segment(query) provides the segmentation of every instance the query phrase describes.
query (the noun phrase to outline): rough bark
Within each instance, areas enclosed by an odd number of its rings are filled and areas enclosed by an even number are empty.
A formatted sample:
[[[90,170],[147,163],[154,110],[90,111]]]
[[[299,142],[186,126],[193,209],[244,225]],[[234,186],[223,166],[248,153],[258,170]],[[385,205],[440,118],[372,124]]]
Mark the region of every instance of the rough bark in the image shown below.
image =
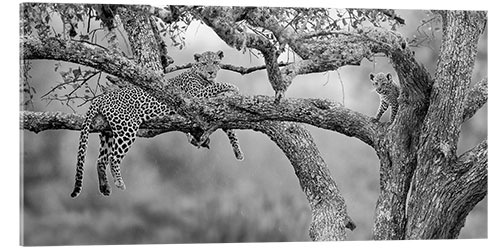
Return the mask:
[[[461,174],[455,172],[458,163],[456,153],[460,128],[464,118],[464,106],[475,60],[478,39],[483,30],[487,15],[483,12],[465,11],[447,11],[442,13],[443,25],[443,40],[436,72],[436,79],[431,93],[429,109],[424,122],[420,139],[417,159],[418,165],[413,181],[412,195],[409,199],[407,237],[411,239],[426,238],[451,238],[459,236],[457,232],[463,225],[463,218],[470,210],[470,204],[475,205],[485,195],[485,191],[480,198],[467,192],[470,191],[475,194],[475,187],[486,188],[486,169],[485,160],[487,149],[486,141],[480,145],[470,154],[476,154],[479,161],[472,170]],[[463,185],[457,187],[458,182]],[[458,204],[459,199],[464,199]],[[472,174],[477,176],[467,176]]]
[[[328,169],[327,165],[321,156],[309,132],[301,125],[294,123],[274,122],[267,121],[253,124],[252,129],[260,131],[267,135],[281,148],[292,164],[301,186],[309,202],[312,212],[312,220],[310,230],[310,236],[313,241],[342,240],[346,240],[346,227],[352,230],[355,228],[354,222],[347,215],[345,202]]]

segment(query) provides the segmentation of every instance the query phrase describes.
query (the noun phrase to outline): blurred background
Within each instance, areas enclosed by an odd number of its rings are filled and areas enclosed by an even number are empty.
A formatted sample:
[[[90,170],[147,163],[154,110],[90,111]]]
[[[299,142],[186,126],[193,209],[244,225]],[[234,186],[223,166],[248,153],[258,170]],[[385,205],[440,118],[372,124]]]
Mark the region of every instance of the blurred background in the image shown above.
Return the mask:
[[[96,163],[99,144],[97,134],[91,134],[87,152],[82,194],[76,199],[70,198],[74,180],[79,131],[56,130],[37,133],[21,131],[22,204],[21,219],[22,239],[25,245],[53,245],[228,242],[308,241],[310,209],[289,161],[275,144],[266,136],[257,132],[244,130],[236,130],[245,156],[244,162],[236,161],[225,134],[219,130],[211,136],[211,150],[195,148],[188,143],[185,135],[179,132],[166,133],[151,139],[138,138],[121,164],[122,173],[127,186],[125,192],[112,187],[111,197],[103,197],[98,190]],[[356,139],[307,125],[346,201],[348,212],[358,226],[354,232],[348,231],[348,240],[370,240],[379,183],[378,159],[373,149]],[[379,102],[377,94],[373,92],[368,78],[369,72],[390,72],[396,75],[386,58],[378,57],[372,62],[365,60],[361,66],[342,67],[339,71],[299,76],[294,80],[287,93],[287,97],[320,98],[333,99],[358,112],[372,116],[376,113]],[[181,50],[169,47],[169,54],[177,65],[193,61],[193,54],[209,50],[224,50],[223,63],[245,66],[263,65],[262,59],[232,49],[220,40],[212,30],[198,22],[193,22],[186,33],[186,46]],[[69,108],[56,102],[41,101],[40,97],[61,81],[61,75],[54,71],[56,61],[32,61],[29,81],[36,89],[33,106],[29,110],[74,112]],[[265,72],[261,71],[242,76],[233,72],[221,70],[216,80],[236,84],[244,95],[274,95]],[[487,137],[487,103],[476,115],[462,126],[459,153],[466,151]],[[468,216],[459,238],[487,238],[487,196]],[[407,25],[399,29],[408,39],[418,34],[418,27],[428,16],[426,11],[400,10],[396,13],[406,20]],[[433,75],[439,50],[439,31],[435,39],[424,46],[415,49],[417,57]],[[487,76],[487,31],[481,39],[472,83]],[[89,108],[88,104],[75,108],[75,112],[82,114]],[[79,67],[64,62],[61,67]],[[390,111],[381,119],[387,121]]]

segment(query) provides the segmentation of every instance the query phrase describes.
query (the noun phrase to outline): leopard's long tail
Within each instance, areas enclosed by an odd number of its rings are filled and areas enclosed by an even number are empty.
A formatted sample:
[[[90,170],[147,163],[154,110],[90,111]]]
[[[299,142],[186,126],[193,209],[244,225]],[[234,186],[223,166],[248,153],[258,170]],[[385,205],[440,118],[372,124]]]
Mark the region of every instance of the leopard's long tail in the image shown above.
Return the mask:
[[[237,160],[241,161],[244,159],[244,155],[242,151],[240,146],[239,141],[234,131],[235,130],[229,129],[225,130],[224,130],[229,140],[233,150],[235,156]]]
[[[84,168],[84,163],[88,140],[88,136],[90,131],[90,127],[95,117],[98,113],[97,107],[92,104],[86,114],[86,117],[81,130],[80,136],[78,153],[77,160],[76,172],[74,189],[71,195],[72,199],[73,198],[77,197],[80,193],[82,189],[82,184]]]

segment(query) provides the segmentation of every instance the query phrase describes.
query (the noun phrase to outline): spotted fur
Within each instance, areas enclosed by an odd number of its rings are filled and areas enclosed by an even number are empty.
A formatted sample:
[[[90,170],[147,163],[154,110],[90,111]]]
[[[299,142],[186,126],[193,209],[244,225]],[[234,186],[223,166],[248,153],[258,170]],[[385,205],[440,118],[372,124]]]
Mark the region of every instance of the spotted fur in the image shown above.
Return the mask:
[[[111,131],[100,132],[100,147],[97,166],[99,189],[103,195],[108,196],[111,192],[106,175],[106,169],[109,164],[115,186],[123,190],[125,189],[125,184],[121,175],[120,163],[134,141],[140,125],[146,121],[174,114],[174,110],[168,107],[140,88],[134,86],[130,86],[103,94],[93,100],[87,113],[81,132],[78,153],[74,189],[70,197],[77,197],[82,189],[83,169],[90,127],[95,117],[100,115],[110,124]],[[227,91],[238,91],[237,87],[231,84],[216,82],[214,80],[220,68],[220,61],[223,57],[223,51],[213,52],[208,51],[201,54],[194,54],[195,62],[192,68],[171,79],[166,80],[178,87],[187,94],[196,98],[208,98]],[[228,136],[237,160],[243,160],[243,155],[237,137],[233,130],[224,130]]]
[[[370,73],[370,80],[371,80],[376,92],[379,94],[380,99],[380,103],[377,114],[373,119],[375,121],[379,121],[381,117],[390,106],[391,108],[391,113],[390,122],[391,124],[394,120],[398,111],[399,105],[398,101],[399,93],[399,88],[393,80],[390,73],[385,74],[383,73],[378,73],[376,74]]]

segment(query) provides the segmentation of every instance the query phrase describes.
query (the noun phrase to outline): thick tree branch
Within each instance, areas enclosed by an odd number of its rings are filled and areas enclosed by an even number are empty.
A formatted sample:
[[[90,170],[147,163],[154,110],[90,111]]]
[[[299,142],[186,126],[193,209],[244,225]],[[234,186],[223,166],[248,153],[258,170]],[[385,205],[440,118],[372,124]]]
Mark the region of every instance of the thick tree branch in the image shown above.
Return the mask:
[[[156,73],[149,69],[138,66],[135,62],[115,52],[106,49],[102,47],[86,43],[73,41],[64,40],[53,38],[42,40],[32,37],[21,37],[21,57],[25,60],[56,60],[70,62],[86,66],[92,67],[123,79],[139,86],[149,86],[148,83],[154,88],[163,89],[163,75]]]
[[[457,172],[458,181],[451,180],[450,187],[446,190],[452,193],[458,191],[458,194],[451,199],[450,209],[455,210],[457,223],[449,223],[451,228],[449,230],[441,229],[447,234],[447,238],[458,238],[460,231],[465,224],[466,217],[473,208],[486,196],[488,185],[487,186],[488,176],[487,170],[488,162],[488,149],[487,140],[485,140],[469,151],[464,153],[458,160],[454,170]]]
[[[227,97],[219,97],[206,100],[194,100],[189,104],[188,108],[193,115],[198,117],[202,117],[209,122],[217,124],[221,127],[238,129],[240,122],[259,122],[267,120],[282,121],[290,121],[304,123],[341,133],[347,136],[351,136],[357,138],[371,146],[373,146],[380,128],[376,123],[371,122],[370,117],[351,110],[343,106],[337,102],[321,99],[301,99],[291,98],[283,100],[279,105],[275,105],[273,98],[266,96],[255,96],[251,97],[239,96],[229,96]],[[72,124],[67,124],[68,119],[52,114],[41,120],[42,124],[29,126],[24,128],[35,132],[46,129],[61,129],[70,128]],[[147,126],[143,128],[158,129],[170,129],[170,126],[174,126],[173,131],[186,123],[186,119],[180,116],[176,116],[161,120],[165,124],[160,127],[156,126],[152,127]]]
[[[418,217],[419,223],[410,222],[406,232],[406,239],[453,239],[458,238],[459,234],[465,223],[466,218],[469,213],[487,194],[487,156],[488,152],[486,139],[474,148],[462,154],[452,166],[439,176],[432,176],[434,185],[438,185],[440,189],[433,189],[428,186],[429,190],[436,190],[431,202],[427,202],[415,207],[411,206],[409,208],[410,219],[414,219]],[[436,200],[439,200],[439,209],[435,209],[436,204]],[[432,221],[432,223],[425,223],[428,221]],[[422,210],[426,212],[421,213]]]
[[[464,122],[471,118],[487,101],[488,97],[488,80],[489,79],[485,78],[473,85],[469,90],[465,99],[463,115],[462,122]]]
[[[295,123],[282,123],[267,121],[259,123],[249,123],[250,127],[255,130],[263,132],[267,135],[281,148],[292,164],[301,186],[310,204],[312,212],[312,221],[309,233],[312,240],[317,241],[342,240],[346,239],[345,229],[348,228],[352,230],[356,227],[351,218],[347,215],[345,202],[339,190],[329,172],[327,165],[321,157],[310,133],[302,126]],[[293,140],[282,140],[287,136],[293,137]]]
[[[267,120],[282,121],[289,121],[305,123],[318,127],[338,132],[348,136],[355,137],[373,147],[377,137],[377,133],[380,129],[381,125],[371,122],[370,117],[351,110],[339,103],[334,101],[323,99],[310,99],[290,98],[284,99],[277,106],[273,99],[267,96],[242,96],[236,95],[227,97],[219,97],[201,101],[192,106],[191,112],[196,113],[211,121],[216,121],[220,124],[232,123],[238,121],[254,122]],[[201,110],[196,107],[203,107]]]
[[[31,131],[37,133],[47,130],[61,130],[61,129],[78,131],[82,129],[82,125],[85,118],[85,115],[57,112],[42,112],[20,111],[20,129]],[[141,125],[138,135],[140,137],[152,137],[165,132],[176,131],[189,132],[198,127],[195,124],[187,119],[179,115],[173,114],[172,115],[159,119],[146,122]],[[97,116],[92,124],[90,132],[94,133],[111,129],[109,125],[102,116]]]

